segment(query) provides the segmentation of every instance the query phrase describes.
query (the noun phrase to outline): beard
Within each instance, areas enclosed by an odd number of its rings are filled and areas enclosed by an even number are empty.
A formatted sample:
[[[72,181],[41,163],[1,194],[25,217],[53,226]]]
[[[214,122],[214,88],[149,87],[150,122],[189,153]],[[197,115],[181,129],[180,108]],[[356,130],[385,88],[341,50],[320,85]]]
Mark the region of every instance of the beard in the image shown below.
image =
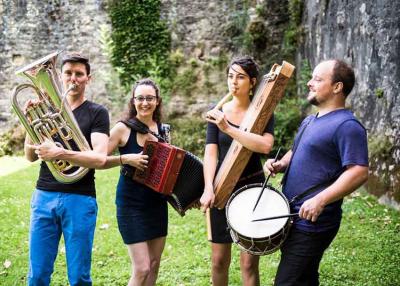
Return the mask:
[[[311,95],[309,94],[307,98],[308,101],[311,105],[318,106],[320,103],[317,99],[315,95]]]

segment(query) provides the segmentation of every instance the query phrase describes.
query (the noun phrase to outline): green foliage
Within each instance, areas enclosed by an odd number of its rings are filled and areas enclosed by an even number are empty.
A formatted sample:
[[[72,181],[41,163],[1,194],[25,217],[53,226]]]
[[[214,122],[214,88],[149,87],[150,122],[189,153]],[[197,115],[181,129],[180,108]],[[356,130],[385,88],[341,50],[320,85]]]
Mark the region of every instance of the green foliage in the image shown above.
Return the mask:
[[[225,54],[221,54],[220,56],[216,57],[210,57],[208,60],[208,61],[212,67],[218,68],[221,71],[223,71],[226,67],[229,61],[229,59],[227,55]]]
[[[182,64],[184,63],[184,55],[180,49],[178,49],[174,51],[171,51],[170,56],[169,54],[171,66],[176,69],[177,68]]]
[[[309,80],[312,72],[309,64],[307,60],[304,60],[300,68],[300,72],[297,81],[290,80],[286,88],[285,95],[282,100],[278,105],[275,112],[275,136],[274,150],[282,146],[284,152],[290,149],[293,143],[294,137],[301,122],[303,120],[305,111],[308,105],[304,96],[307,92],[307,83]]]
[[[216,86],[221,83],[217,82],[212,82],[209,78],[216,74],[211,74],[216,71],[219,72],[225,68],[228,60],[226,55],[222,55],[218,57],[209,57],[201,61],[200,61],[192,57],[184,60],[184,57],[180,50],[176,50],[170,54],[171,70],[170,88],[172,94],[183,96],[187,99],[188,104],[190,104],[190,99],[193,99],[196,94],[206,91],[206,94],[212,94],[216,92]]]
[[[302,112],[302,105],[304,105],[304,100],[297,97],[284,97],[277,107],[275,111],[275,120],[274,139],[275,137],[274,149],[282,147],[281,155],[290,149],[293,143],[294,137],[296,133],[302,119],[303,119]]]
[[[380,99],[381,98],[384,96],[384,90],[380,88],[376,88],[378,89],[375,89],[375,96]]]
[[[172,134],[171,135],[172,144],[190,152],[202,158],[204,151],[205,142],[206,134],[206,121],[200,118],[177,118],[170,121]]]
[[[301,96],[307,93],[308,93],[307,82],[311,79],[312,71],[309,61],[306,59],[304,59],[301,63],[301,65],[299,71],[299,76],[297,79],[298,92],[297,93]]]
[[[169,61],[169,54],[171,41],[169,32],[166,23],[160,17],[160,0],[136,1],[123,0],[119,1],[111,1],[109,13],[111,19],[112,29],[111,37],[112,41],[112,49],[111,62],[118,72],[122,83],[127,90],[139,78],[151,76],[155,80],[161,85],[166,84],[161,79],[168,78],[170,72]]]
[[[21,153],[21,150],[23,150],[25,136],[25,132],[21,126],[15,126],[12,128],[0,135],[0,156],[11,155]]]
[[[231,3],[237,8],[234,13],[230,14],[225,30],[225,34],[231,42],[231,49],[235,51],[239,51],[243,50],[246,51],[250,50],[251,44],[251,39],[250,35],[246,30],[249,21],[249,17],[248,12],[249,5],[248,1],[235,0]]]
[[[196,84],[198,80],[198,65],[195,59],[193,57],[187,61],[181,64],[181,67],[173,69],[174,76],[171,82],[172,93],[177,94],[183,95],[187,97],[190,97],[196,89]]]
[[[248,24],[247,31],[249,33],[251,41],[254,46],[254,48],[258,50],[264,50],[266,46],[268,32],[263,20],[254,20]]]
[[[400,285],[400,277],[398,273],[398,263],[400,259],[400,217],[397,211],[378,204],[376,199],[362,192],[358,192],[344,200],[342,225],[338,235],[323,257],[320,270],[320,286],[364,285],[373,286],[385,286]],[[39,166],[35,164],[34,166],[0,178],[1,195],[0,200],[0,231],[1,235],[0,252],[0,285],[26,285],[26,275],[28,271],[28,241],[30,202],[30,194],[34,188]],[[157,285],[162,286],[190,285],[203,286],[210,285],[210,246],[206,238],[205,218],[199,210],[189,210],[183,219],[170,207],[169,218],[168,236],[162,259]],[[109,285],[121,286],[126,285],[131,273],[130,260],[119,233],[115,216],[115,189],[119,174],[119,168],[96,172],[97,200],[99,208],[92,260],[92,276],[94,285],[104,286]],[[260,262],[261,285],[272,285],[279,260],[279,251],[271,255],[261,257]],[[52,279],[52,285],[67,285],[66,261],[64,243],[61,242]],[[239,249],[233,244],[229,285],[242,285],[239,264]],[[12,262],[9,267],[4,266],[6,261]]]
[[[96,71],[104,81],[107,92],[107,98],[110,104],[107,104],[107,106],[111,106],[111,114],[118,112],[118,113],[123,109],[126,104],[126,91],[123,87],[119,78],[118,68],[107,68]],[[100,36],[99,40],[102,52],[105,58],[111,61],[113,49],[113,42],[111,36],[111,31],[108,25],[100,25]]]
[[[369,136],[368,141],[368,146],[369,158],[375,158],[388,159],[394,147],[393,143],[390,139],[390,137],[383,135],[379,135],[381,136]]]
[[[301,23],[302,15],[304,4],[302,0],[289,0],[288,4],[289,16],[289,24],[285,32],[283,42],[283,54],[285,58],[294,60],[295,53],[300,43],[303,33]]]

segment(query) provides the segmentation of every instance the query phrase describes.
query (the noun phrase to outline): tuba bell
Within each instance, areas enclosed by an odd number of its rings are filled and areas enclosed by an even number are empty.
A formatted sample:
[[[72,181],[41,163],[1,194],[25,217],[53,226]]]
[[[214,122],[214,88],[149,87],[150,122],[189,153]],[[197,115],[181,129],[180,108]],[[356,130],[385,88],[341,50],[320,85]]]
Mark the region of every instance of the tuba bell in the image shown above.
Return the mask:
[[[43,142],[47,139],[54,142],[57,146],[71,150],[80,151],[91,150],[90,146],[82,133],[66,100],[66,96],[70,90],[74,89],[76,85],[71,85],[66,91],[62,93],[62,86],[59,75],[56,69],[56,60],[61,51],[58,51],[48,55],[32,63],[17,70],[15,75],[22,75],[28,78],[33,84],[28,83],[19,85],[14,89],[11,98],[11,105],[30,137],[35,144],[39,144]],[[62,183],[68,184],[73,183],[81,179],[90,170],[87,168],[76,166],[65,160],[56,160],[52,161],[45,161],[50,171],[56,180]],[[32,105],[27,108],[26,113],[22,111],[17,99],[18,94],[25,89],[33,89],[38,98]]]

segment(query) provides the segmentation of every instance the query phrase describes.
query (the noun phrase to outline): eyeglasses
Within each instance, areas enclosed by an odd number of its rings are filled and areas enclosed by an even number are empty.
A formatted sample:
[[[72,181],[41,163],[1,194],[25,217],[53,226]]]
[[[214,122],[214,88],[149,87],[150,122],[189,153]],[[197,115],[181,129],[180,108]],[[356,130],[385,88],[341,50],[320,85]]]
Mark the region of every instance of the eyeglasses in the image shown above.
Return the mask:
[[[151,103],[155,101],[156,97],[157,96],[136,96],[134,97],[138,102],[143,103],[145,101],[149,103]]]

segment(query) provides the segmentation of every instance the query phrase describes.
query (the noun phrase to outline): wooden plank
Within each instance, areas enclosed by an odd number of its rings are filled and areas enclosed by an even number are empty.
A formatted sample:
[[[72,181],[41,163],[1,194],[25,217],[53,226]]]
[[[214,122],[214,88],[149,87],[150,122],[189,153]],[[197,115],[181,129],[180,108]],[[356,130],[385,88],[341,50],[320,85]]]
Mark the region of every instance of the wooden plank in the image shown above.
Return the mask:
[[[283,61],[282,65],[275,64],[271,69],[270,73],[265,75],[257,90],[257,91],[241,124],[239,129],[252,133],[261,134],[265,128],[277,105],[283,96],[287,84],[294,71],[295,67],[287,62]],[[214,205],[220,209],[224,208],[228,199],[239,179],[253,152],[246,148],[234,139],[214,180],[214,190],[216,195]]]

